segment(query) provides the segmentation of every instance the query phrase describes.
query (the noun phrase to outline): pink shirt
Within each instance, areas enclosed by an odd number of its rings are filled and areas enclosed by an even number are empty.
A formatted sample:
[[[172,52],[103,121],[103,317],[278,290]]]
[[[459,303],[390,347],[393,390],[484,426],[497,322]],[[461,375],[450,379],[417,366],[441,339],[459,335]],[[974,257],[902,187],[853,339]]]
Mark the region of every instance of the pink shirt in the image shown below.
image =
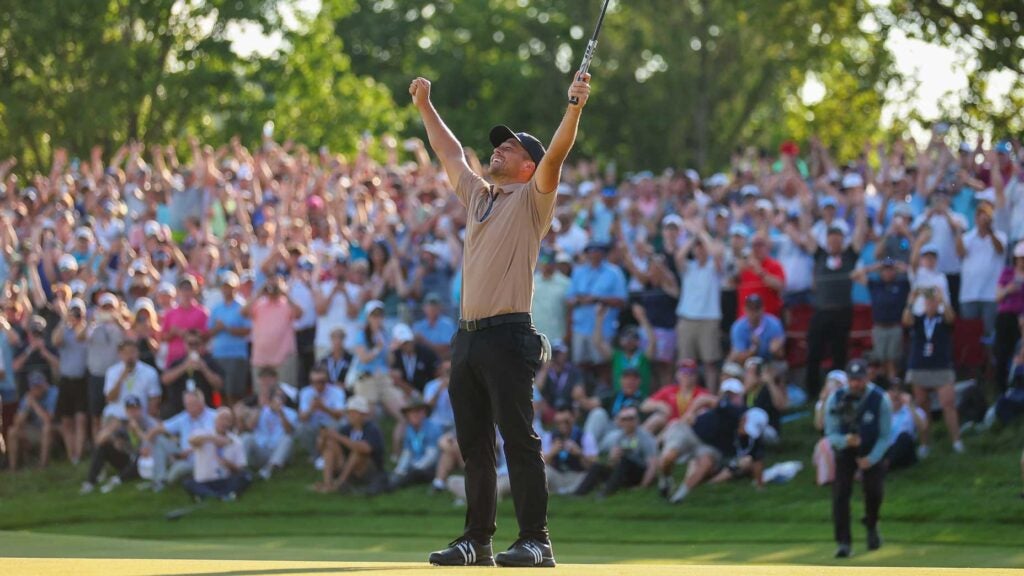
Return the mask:
[[[288,357],[296,352],[296,344],[293,326],[293,310],[287,299],[279,298],[272,300],[262,295],[251,307],[252,329],[252,365],[257,366],[271,366],[278,367]]]
[[[182,331],[197,330],[201,333],[205,334],[207,330],[208,313],[204,307],[195,304],[185,307],[177,306],[167,311],[164,316],[161,323],[165,332],[176,327]],[[167,341],[168,345],[167,366],[171,365],[179,359],[185,356],[186,348],[182,336],[177,336]]]

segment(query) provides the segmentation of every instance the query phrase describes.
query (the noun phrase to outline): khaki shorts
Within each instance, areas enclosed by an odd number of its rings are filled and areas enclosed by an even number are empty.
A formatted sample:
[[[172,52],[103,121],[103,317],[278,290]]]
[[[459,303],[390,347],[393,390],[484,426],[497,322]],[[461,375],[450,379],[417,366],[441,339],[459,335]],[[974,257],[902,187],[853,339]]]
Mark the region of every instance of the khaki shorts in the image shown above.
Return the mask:
[[[903,355],[903,335],[904,331],[902,326],[876,326],[872,328],[872,341],[873,347],[872,354],[875,360],[883,362],[888,361],[897,361],[901,359]]]
[[[354,387],[355,395],[363,398],[372,404],[381,402],[388,403],[396,403],[400,404],[405,401],[401,391],[394,385],[390,376],[385,374],[368,375],[361,378],[356,381]]]
[[[677,360],[692,359],[707,363],[721,360],[720,320],[692,320],[680,317],[676,326],[676,335],[678,356]]]
[[[706,455],[712,457],[715,467],[721,462],[722,456],[719,450],[706,444],[699,438],[688,424],[677,420],[668,425],[663,435],[663,454],[671,451],[677,453],[679,457],[686,457],[692,459]]]

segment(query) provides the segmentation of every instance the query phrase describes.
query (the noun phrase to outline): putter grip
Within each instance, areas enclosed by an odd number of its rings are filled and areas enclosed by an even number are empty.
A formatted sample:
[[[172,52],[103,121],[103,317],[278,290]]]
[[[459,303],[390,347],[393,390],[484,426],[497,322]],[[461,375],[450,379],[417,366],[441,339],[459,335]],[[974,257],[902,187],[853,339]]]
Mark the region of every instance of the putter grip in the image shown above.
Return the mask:
[[[584,72],[581,72],[576,78],[577,81],[581,80],[584,77],[582,75],[589,66],[589,62],[585,62],[581,68]],[[575,106],[579,104],[579,99],[575,96],[571,96],[568,100],[570,104]]]

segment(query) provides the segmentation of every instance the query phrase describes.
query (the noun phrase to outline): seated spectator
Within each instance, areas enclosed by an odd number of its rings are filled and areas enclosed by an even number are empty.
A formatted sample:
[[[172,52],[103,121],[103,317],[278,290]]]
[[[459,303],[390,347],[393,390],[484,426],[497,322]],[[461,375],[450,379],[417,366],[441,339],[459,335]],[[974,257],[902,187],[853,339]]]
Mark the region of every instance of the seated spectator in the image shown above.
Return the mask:
[[[424,299],[424,318],[417,321],[411,326],[418,342],[431,347],[437,356],[443,359],[449,359],[451,351],[450,347],[452,339],[458,328],[456,323],[451,317],[441,314],[443,304],[440,295],[432,292],[427,294]]]
[[[646,312],[642,306],[635,303],[632,307],[632,313],[640,325],[639,329],[635,326],[627,326],[621,330],[617,346],[610,346],[604,336],[604,330],[596,328],[593,334],[593,345],[601,363],[611,362],[612,383],[620,382],[623,369],[627,367],[635,368],[641,376],[640,392],[646,395],[651,393],[651,361],[655,348],[655,340],[653,330],[646,316]],[[608,309],[602,305],[597,305],[597,327],[603,326],[603,321]],[[641,349],[641,329],[646,345]]]
[[[827,437],[823,436],[815,446],[812,456],[812,460],[816,471],[816,484],[822,486],[833,483],[835,476],[835,454]],[[815,404],[814,413],[814,428],[820,432],[824,432],[825,427],[826,405],[827,399],[838,389],[847,385],[846,373],[841,370],[832,370],[826,376],[825,383]]]
[[[444,434],[438,441],[439,457],[435,474],[431,487],[433,492],[442,492],[448,489],[452,471],[464,468],[465,464],[460,451],[454,430]],[[499,460],[503,459],[503,451],[496,448],[496,455]],[[464,485],[462,494],[464,503]]]
[[[369,495],[374,495],[386,489],[386,476],[384,470],[384,444],[382,434],[371,418],[370,405],[367,399],[357,396],[348,400],[346,411],[348,422],[338,429],[324,427],[319,434],[318,447],[324,458],[323,481],[313,486],[316,491],[322,493],[329,493],[349,490],[351,486],[365,486]]]
[[[902,309],[906,302],[910,287],[905,275],[906,265],[891,258],[887,258],[867,268],[858,268],[852,275],[854,281],[867,285],[871,298],[873,359],[883,364],[885,373],[890,382],[895,381],[898,375],[899,363],[904,359],[903,348],[904,329],[901,321]],[[877,279],[871,277],[875,271],[879,273]]]
[[[226,501],[233,501],[247,489],[253,479],[247,469],[246,451],[241,440],[234,432],[234,416],[229,408],[223,407],[216,411],[213,429],[194,430],[187,441],[194,452],[194,469],[192,477],[185,480],[183,484],[187,492],[197,500],[214,498]]]
[[[684,417],[695,415],[694,411],[698,409],[697,401],[703,396],[709,395],[707,390],[699,385],[698,365],[693,359],[684,359],[679,362],[676,373],[676,383],[664,387],[655,394],[644,401],[640,408],[641,413],[647,415],[644,422],[644,428],[653,434],[658,434],[669,425]]]
[[[446,433],[454,429],[454,415],[448,390],[450,379],[451,361],[442,361],[438,377],[426,384],[424,391],[424,399],[430,409],[429,420],[433,421],[442,434]]]
[[[890,445],[885,455],[889,469],[896,469],[911,466],[917,462],[917,455],[918,439],[921,439],[923,445],[928,445],[929,422],[925,410],[915,405],[912,395],[899,384],[890,384],[888,393],[892,406],[892,424]]]
[[[251,330],[251,322],[242,315],[243,301],[236,293],[239,285],[239,276],[230,270],[221,274],[220,285],[223,301],[212,308],[208,322],[208,333],[210,337],[210,354],[220,368],[223,381],[224,404],[231,406],[248,395],[250,375],[247,340]]]
[[[118,347],[119,362],[107,369],[103,391],[105,396],[106,405],[103,411],[104,425],[109,421],[113,421],[115,426],[126,417],[123,400],[129,396],[134,396],[146,402],[148,407],[147,412],[156,418],[160,413],[160,404],[163,393],[156,369],[138,360],[138,344],[133,340],[123,340]]]
[[[51,447],[57,433],[55,418],[58,396],[58,389],[50,385],[45,375],[39,371],[32,371],[27,378],[29,389],[22,397],[14,420],[7,433],[8,457],[8,466],[11,471],[17,470],[22,449],[39,447],[39,467],[44,468],[48,465]]]
[[[411,397],[409,402],[403,409],[406,425],[403,440],[403,446],[389,484],[392,489],[400,489],[409,485],[427,483],[433,479],[439,457],[438,443],[442,433],[441,429],[428,418],[429,406],[418,393]]]
[[[299,394],[298,423],[295,440],[314,460],[319,453],[317,449],[317,438],[322,428],[338,428],[345,414],[346,394],[341,387],[329,383],[328,373],[320,367],[310,373],[310,386],[302,389]],[[271,367],[261,369],[261,380],[276,381],[277,373]]]
[[[744,315],[733,323],[730,332],[731,347],[729,358],[732,362],[743,363],[748,357],[756,356],[770,362],[783,357],[785,340],[785,331],[778,317],[764,312],[764,305],[760,297],[755,294],[746,299],[744,305]]]
[[[743,399],[744,388],[742,383],[735,379],[727,379],[722,383],[719,397],[708,395],[697,401],[697,410],[691,410],[687,420],[679,419],[665,432],[661,457],[659,488],[663,495],[671,494],[668,501],[673,504],[679,503],[694,489],[702,483],[712,478],[731,451],[742,414],[745,410]],[[688,467],[684,482],[673,491],[670,471],[679,457],[688,458]],[[708,410],[700,411],[702,406],[708,406]]]
[[[785,380],[776,373],[775,364],[764,364],[760,358],[755,356],[747,359],[743,376],[745,403],[749,407],[762,409],[768,415],[769,423],[763,439],[767,444],[776,443],[781,433],[782,419],[782,412],[789,406],[788,393]]]
[[[743,413],[735,438],[731,457],[722,469],[708,483],[720,483],[749,475],[753,478],[755,486],[760,490],[764,485],[763,477],[765,450],[765,434],[769,428],[769,416],[767,412],[756,406]]]
[[[199,432],[208,432],[213,430],[216,411],[206,406],[202,390],[185,391],[183,397],[184,411],[150,429],[146,440],[152,445],[153,459],[153,475],[152,488],[156,493],[161,491],[166,487],[194,471],[194,449],[189,439],[192,435]]]
[[[374,411],[377,403],[383,403],[389,414],[397,420],[401,420],[400,408],[403,402],[402,393],[395,385],[390,374],[389,355],[392,344],[391,338],[384,324],[384,306],[382,302],[374,300],[367,303],[362,313],[366,319],[365,328],[357,334],[354,343],[354,361],[348,377],[348,386],[355,394],[370,403],[371,411]]]
[[[261,389],[259,396],[259,404],[256,410],[249,412],[245,421],[238,419],[249,432],[242,436],[248,464],[258,470],[258,475],[264,480],[269,480],[275,471],[285,466],[291,454],[293,443],[293,435],[298,424],[298,413],[287,405],[287,399],[283,391],[275,386],[266,391]]]
[[[397,324],[392,331],[392,345],[394,349],[391,356],[391,371],[393,383],[407,396],[416,393],[421,394],[427,382],[435,378],[437,374],[437,369],[440,359],[430,346],[415,341],[412,329],[404,324]]]
[[[106,402],[105,398],[106,376],[109,371],[124,355],[121,345],[126,339],[125,329],[120,320],[117,310],[120,303],[117,297],[107,292],[102,292],[96,299],[99,309],[94,312],[87,329],[87,365],[89,377],[88,394],[89,414],[92,420],[92,429],[94,437],[100,430]],[[159,414],[159,398],[151,399],[145,394],[139,394],[149,414],[155,416]]]
[[[554,419],[554,429],[543,434],[541,450],[546,464],[546,472],[549,489],[554,494],[571,494],[575,492],[586,473],[596,460],[598,455],[598,446],[593,436],[587,433],[581,428],[575,425],[575,418],[571,408],[567,407],[558,411]]]
[[[616,429],[606,436],[600,446],[600,453],[605,456],[604,462],[595,462],[589,469],[575,491],[576,495],[584,496],[600,486],[600,496],[604,497],[612,495],[618,490],[635,486],[646,487],[653,481],[657,471],[657,443],[654,437],[639,425],[639,411],[632,406],[620,411],[616,417]]]
[[[503,439],[500,434],[496,432],[496,484],[498,501],[511,493],[511,487],[507,463],[503,448]],[[454,505],[459,506],[465,506],[466,500],[465,475],[455,475],[447,476],[446,472],[444,484],[440,490],[447,489],[455,498]],[[442,437],[442,458],[439,462],[439,468],[438,472],[440,477],[441,465],[453,464],[457,461],[460,466],[464,466],[454,435],[450,435],[450,442],[445,449],[445,439]],[[438,478],[435,478],[431,488],[438,491]],[[446,464],[444,453],[454,456]]]
[[[536,383],[543,400],[541,410],[542,421],[550,424],[556,412],[572,407],[574,403],[574,390],[582,383],[583,377],[582,372],[569,362],[569,349],[562,343],[555,343],[552,347],[552,355],[551,360],[543,365],[536,376]]]
[[[178,413],[184,408],[180,399],[185,391],[198,389],[202,391],[209,407],[213,407],[213,396],[215,392],[220,393],[224,384],[221,367],[211,354],[205,351],[202,334],[195,330],[188,330],[184,338],[186,354],[170,365],[161,377],[161,381],[166,389],[167,397],[161,409],[162,416],[166,418]]]
[[[964,453],[964,447],[960,437],[959,418],[956,405],[955,374],[953,367],[953,325],[955,314],[951,305],[942,292],[934,288],[913,288],[903,315],[903,324],[911,330],[911,346],[908,361],[907,382],[912,385],[916,403],[921,406],[929,406],[930,392],[934,390],[938,396],[953,449],[956,453]],[[912,303],[921,298],[925,299],[923,314],[912,313]],[[929,453],[928,444],[922,442],[919,454],[922,458]]]
[[[318,368],[326,372],[329,384],[340,387],[344,389],[349,370],[352,364],[353,356],[345,347],[347,337],[345,331],[341,328],[337,328],[330,335],[330,347],[325,356],[321,358]]]
[[[145,440],[149,435],[149,431],[158,426],[158,421],[144,411],[142,400],[134,395],[125,399],[126,418],[119,427],[106,427],[95,440],[96,448],[93,453],[87,479],[81,486],[80,493],[87,494],[94,491],[99,477],[105,466],[110,465],[117,473],[99,488],[102,493],[108,493],[123,483],[139,477],[138,462],[139,457],[151,455],[151,448]]]
[[[614,429],[614,419],[621,410],[630,406],[638,408],[643,404],[645,397],[640,391],[640,372],[634,368],[628,367],[623,370],[617,391],[612,387],[607,386],[602,388],[595,394],[588,396],[586,388],[583,384],[577,385],[573,391],[574,406],[584,417],[584,431],[594,437],[595,441],[599,446],[605,436]]]

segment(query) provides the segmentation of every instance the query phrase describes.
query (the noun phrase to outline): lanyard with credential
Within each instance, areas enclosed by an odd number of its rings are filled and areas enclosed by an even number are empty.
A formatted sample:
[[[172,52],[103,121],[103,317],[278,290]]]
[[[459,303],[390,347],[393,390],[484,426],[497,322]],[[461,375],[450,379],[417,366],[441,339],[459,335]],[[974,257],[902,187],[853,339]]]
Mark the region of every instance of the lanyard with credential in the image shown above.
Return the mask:
[[[934,345],[932,341],[936,327],[941,320],[940,316],[930,317],[926,316],[923,320],[923,327],[926,340],[923,351],[923,355],[926,357],[931,357],[934,352]]]

